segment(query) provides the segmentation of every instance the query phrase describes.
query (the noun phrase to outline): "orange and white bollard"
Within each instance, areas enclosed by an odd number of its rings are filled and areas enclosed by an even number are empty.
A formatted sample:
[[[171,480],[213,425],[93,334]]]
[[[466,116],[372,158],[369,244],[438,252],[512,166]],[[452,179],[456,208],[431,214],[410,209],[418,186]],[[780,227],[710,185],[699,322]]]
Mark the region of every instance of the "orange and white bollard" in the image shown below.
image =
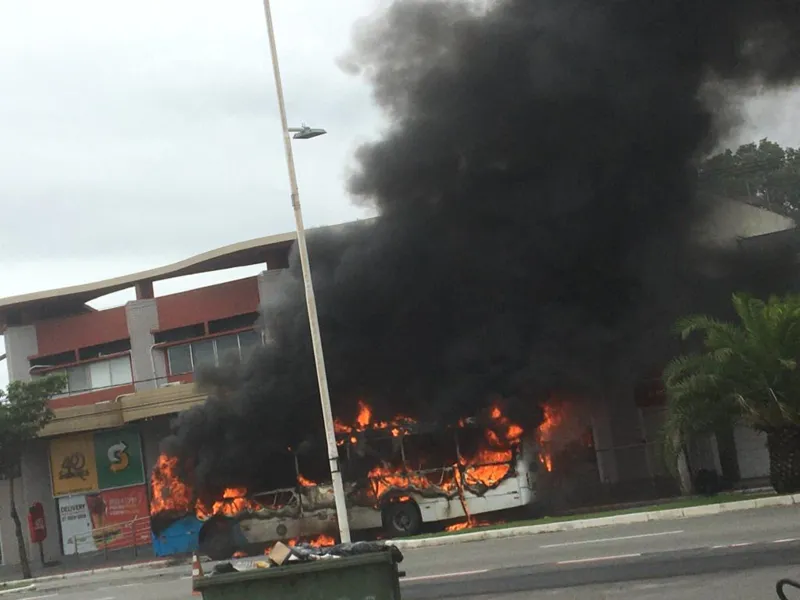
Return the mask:
[[[202,566],[198,555],[194,552],[192,559],[192,595],[197,596],[203,595],[202,593],[194,589],[194,584],[197,579],[204,577]]]

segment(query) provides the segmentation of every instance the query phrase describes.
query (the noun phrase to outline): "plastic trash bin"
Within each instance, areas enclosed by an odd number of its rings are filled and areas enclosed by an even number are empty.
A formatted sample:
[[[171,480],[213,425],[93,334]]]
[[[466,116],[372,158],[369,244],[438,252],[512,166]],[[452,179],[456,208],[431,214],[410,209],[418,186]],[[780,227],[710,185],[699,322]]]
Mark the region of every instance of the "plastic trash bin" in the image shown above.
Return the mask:
[[[200,592],[204,600],[255,600],[259,599],[282,600],[400,600],[399,569],[390,550],[346,557],[324,559],[306,562],[289,563],[282,566],[201,577],[193,580],[193,590]]]

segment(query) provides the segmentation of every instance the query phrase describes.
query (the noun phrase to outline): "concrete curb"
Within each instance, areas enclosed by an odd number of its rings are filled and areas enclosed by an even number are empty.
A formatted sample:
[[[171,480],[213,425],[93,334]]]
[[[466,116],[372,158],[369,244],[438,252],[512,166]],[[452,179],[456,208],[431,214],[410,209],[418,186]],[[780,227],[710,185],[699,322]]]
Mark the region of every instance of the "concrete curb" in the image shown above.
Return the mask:
[[[111,567],[104,567],[44,576],[36,577],[29,579],[5,581],[0,583],[0,594],[18,590],[4,590],[6,587],[23,583],[37,583],[84,577],[96,574],[147,569],[160,569],[172,566],[179,566],[174,561],[168,560],[157,560],[147,562],[122,565]]]
[[[521,537],[538,534],[581,530],[627,524],[631,524],[715,515],[723,513],[770,507],[800,505],[800,494],[777,496],[691,507],[639,512],[603,517],[546,523],[535,525],[505,528],[426,538],[403,540],[396,540],[389,542],[401,550],[452,545],[470,542]]]
[[[35,583],[30,585],[11,589],[4,589],[0,590],[0,596],[31,591],[35,591],[36,587]]]

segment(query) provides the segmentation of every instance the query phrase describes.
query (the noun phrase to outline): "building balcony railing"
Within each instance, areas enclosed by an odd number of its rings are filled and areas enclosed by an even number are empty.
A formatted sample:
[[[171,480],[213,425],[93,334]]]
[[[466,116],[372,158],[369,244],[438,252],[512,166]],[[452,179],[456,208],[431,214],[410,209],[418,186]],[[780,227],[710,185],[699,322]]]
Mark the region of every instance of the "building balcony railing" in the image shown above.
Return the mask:
[[[124,351],[116,354],[68,364],[58,365],[33,365],[30,370],[33,376],[40,377],[55,374],[62,374],[66,376],[65,388],[63,392],[55,396],[52,403],[54,407],[63,406],[65,397],[75,400],[77,396],[85,397],[81,403],[89,403],[111,399],[133,385],[133,378],[130,351]]]

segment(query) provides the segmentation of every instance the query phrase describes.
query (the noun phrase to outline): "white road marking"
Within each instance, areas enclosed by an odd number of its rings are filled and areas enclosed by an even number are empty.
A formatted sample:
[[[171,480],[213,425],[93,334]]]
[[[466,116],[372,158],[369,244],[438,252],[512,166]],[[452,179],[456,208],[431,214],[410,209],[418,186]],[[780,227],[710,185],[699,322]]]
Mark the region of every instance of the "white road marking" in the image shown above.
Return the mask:
[[[744,543],[725,544],[712,546],[711,549],[736,548],[739,547],[744,547],[749,546],[754,544],[754,542],[742,542]]]
[[[610,542],[645,538],[680,534],[684,532],[683,530],[674,530],[665,532],[642,534],[626,536],[614,537],[580,541],[560,543],[550,544],[540,546],[540,549],[556,548]]]
[[[30,597],[25,598],[24,600],[40,600],[57,596],[57,594],[52,594],[42,595]]]
[[[481,569],[483,570],[478,570],[458,572],[410,577],[402,577],[400,582],[417,581],[444,578],[449,578],[473,575],[485,573],[489,571],[489,569]]]
[[[642,553],[634,553],[632,554],[627,554],[608,556],[590,558],[566,560],[557,562],[556,564],[563,565],[607,561],[628,558],[640,557]]]
[[[115,600],[115,597],[111,596],[107,597],[105,597],[93,599],[91,600]]]
[[[777,544],[784,543],[789,543],[793,542],[798,541],[799,538],[787,538],[783,539],[779,539],[772,542],[773,543]]]
[[[127,584],[121,584],[117,585],[105,586],[98,588],[98,590],[111,590],[121,588],[140,586],[142,584],[138,583],[129,583]]]

